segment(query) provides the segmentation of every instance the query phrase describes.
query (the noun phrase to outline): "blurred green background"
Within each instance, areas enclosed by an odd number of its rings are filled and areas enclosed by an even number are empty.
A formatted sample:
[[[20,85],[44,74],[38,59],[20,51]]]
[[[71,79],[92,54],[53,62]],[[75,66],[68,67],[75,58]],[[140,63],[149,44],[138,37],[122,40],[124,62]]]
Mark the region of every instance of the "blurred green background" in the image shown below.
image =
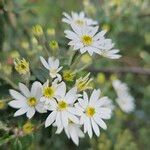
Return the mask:
[[[51,149],[54,150],[60,149],[64,150],[77,149],[88,150],[86,149],[97,150],[149,150],[150,148],[150,117],[150,50],[150,4],[149,0],[76,0],[0,0],[0,100],[0,149],[4,149],[47,150]],[[40,24],[45,32],[49,29],[55,29],[56,34],[49,39],[57,40],[64,56],[68,48],[66,39],[63,32],[67,28],[66,24],[61,22],[62,12],[70,13],[72,11],[85,11],[88,16],[98,21],[101,29],[105,29],[108,31],[107,36],[113,39],[116,44],[115,47],[119,49],[122,56],[119,60],[110,60],[96,56],[93,60],[93,65],[89,68],[93,70],[93,77],[95,77],[94,86],[101,88],[104,94],[107,95],[114,100],[116,96],[114,93],[111,83],[112,78],[118,78],[129,85],[132,94],[135,99],[136,108],[134,112],[130,114],[125,114],[117,107],[111,120],[107,121],[108,129],[105,131],[101,130],[101,136],[98,138],[94,137],[91,141],[86,135],[86,138],[81,140],[79,147],[74,146],[67,138],[64,134],[59,135],[55,135],[53,130],[50,128],[43,128],[33,133],[23,137],[12,138],[12,133],[6,128],[9,127],[14,128],[18,127],[22,128],[26,121],[26,117],[20,117],[17,121],[12,117],[14,111],[7,107],[7,105],[1,102],[9,97],[8,93],[8,89],[15,86],[21,79],[19,75],[15,72],[12,61],[18,54],[32,62],[33,76],[31,80],[41,79],[35,69],[37,61],[42,53],[41,45],[34,46],[33,42],[32,27],[37,24]],[[40,120],[41,116],[33,118],[32,123],[36,126],[38,126],[38,119]]]

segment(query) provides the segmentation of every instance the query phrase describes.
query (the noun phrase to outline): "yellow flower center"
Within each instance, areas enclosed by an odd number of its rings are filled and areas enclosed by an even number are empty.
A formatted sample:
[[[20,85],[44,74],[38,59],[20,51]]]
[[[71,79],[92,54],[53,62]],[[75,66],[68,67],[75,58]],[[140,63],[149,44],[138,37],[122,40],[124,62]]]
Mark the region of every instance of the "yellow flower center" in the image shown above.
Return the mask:
[[[36,106],[37,102],[37,99],[33,97],[31,97],[27,100],[27,104],[31,107],[32,107]]]
[[[91,107],[88,107],[86,110],[86,114],[88,117],[92,117],[95,113],[95,108]]]
[[[15,62],[15,68],[18,73],[23,74],[27,74],[25,73],[29,72],[29,63],[24,59],[20,60],[18,58]]]
[[[93,40],[92,37],[91,37],[88,35],[83,35],[81,39],[82,39],[83,44],[87,46],[92,44]]]
[[[84,25],[84,21],[83,20],[79,20],[79,19],[75,21],[76,24],[80,26]]]
[[[48,98],[52,98],[54,96],[55,92],[54,88],[52,87],[46,87],[45,89],[44,87],[43,94],[44,96]]]
[[[61,100],[63,101],[59,101],[58,104],[58,110],[62,111],[66,109],[68,106],[68,105],[65,101]]]

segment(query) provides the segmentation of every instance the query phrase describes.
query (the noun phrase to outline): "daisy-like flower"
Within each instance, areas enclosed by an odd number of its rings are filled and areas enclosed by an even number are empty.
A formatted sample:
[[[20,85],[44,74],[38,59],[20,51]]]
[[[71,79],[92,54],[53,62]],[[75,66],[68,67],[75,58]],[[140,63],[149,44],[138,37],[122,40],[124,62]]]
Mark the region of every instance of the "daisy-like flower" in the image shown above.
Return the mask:
[[[49,70],[49,74],[52,78],[56,78],[56,77],[60,80],[61,80],[61,76],[58,72],[63,68],[61,67],[59,67],[59,59],[54,59],[53,57],[49,57],[48,59],[48,63],[43,57],[40,57],[40,59],[44,67],[48,70]]]
[[[57,82],[59,81],[55,79],[50,86],[49,80],[47,80],[43,85],[42,89],[42,93],[43,95],[40,100],[41,102],[45,102],[45,104],[49,104],[52,100],[55,100],[59,94],[58,92],[62,89],[63,83],[63,82],[59,84]]]
[[[64,129],[65,132],[68,138],[72,140],[76,145],[79,145],[79,138],[83,138],[84,136],[84,134],[80,128],[80,125],[74,123],[70,121],[69,122],[68,126],[64,128],[62,127],[64,126],[57,128],[56,134],[60,134],[63,130]]]
[[[10,93],[14,100],[13,100],[9,102],[9,106],[10,106],[16,109],[20,109],[16,111],[14,115],[15,117],[18,116],[22,115],[26,113],[26,115],[29,119],[33,117],[36,111],[40,112],[38,113],[42,113],[46,112],[44,108],[43,102],[42,104],[40,101],[40,99],[42,95],[42,89],[41,91],[42,86],[40,82],[35,81],[32,85],[31,90],[30,92],[29,90],[24,84],[20,83],[19,84],[19,88],[21,92],[21,93],[18,92],[14,90],[10,90]]]
[[[119,50],[117,49],[113,49],[114,45],[114,42],[113,44],[111,39],[105,39],[103,43],[103,47],[104,47],[99,53],[101,56],[112,59],[118,59],[122,56],[118,54]]]
[[[56,126],[59,127],[63,126],[64,128],[68,126],[68,120],[69,120],[75,123],[79,123],[79,119],[76,116],[77,113],[76,108],[73,107],[74,102],[76,101],[78,97],[77,93],[77,89],[75,87],[71,89],[66,93],[66,85],[63,81],[62,83],[62,88],[58,88],[60,89],[58,90],[59,96],[57,97],[57,101],[51,101],[50,103],[50,107],[48,107],[48,110],[52,111],[48,117],[47,118],[45,123],[45,127],[47,127],[51,125],[51,124],[55,122]]]
[[[104,49],[104,43],[105,39],[104,36],[106,32],[104,31],[100,31],[102,32],[97,33],[98,29],[98,26],[94,27],[87,26],[82,28],[77,27],[79,26],[71,25],[73,30],[74,31],[66,30],[65,31],[66,37],[71,40],[68,44],[69,45],[73,47],[73,50],[80,50],[81,54],[85,53],[86,51],[91,55],[93,55],[93,51],[94,52],[99,54],[102,49]]]
[[[83,92],[83,98],[79,98],[78,101],[79,102],[75,104],[75,106],[80,113],[81,118],[80,119],[80,123],[83,124],[84,128],[84,133],[88,132],[89,137],[91,138],[93,134],[92,130],[93,128],[94,133],[98,136],[100,135],[100,131],[99,127],[104,128],[102,129],[107,129],[107,127],[103,119],[110,119],[111,115],[111,109],[105,105],[106,101],[106,99],[102,97],[101,99],[100,96],[100,90],[94,90],[91,95],[90,99],[89,100],[88,96],[86,92]],[[81,112],[82,110],[82,114]]]
[[[123,112],[128,113],[132,112],[135,108],[134,99],[130,94],[129,91],[128,87],[126,83],[123,83],[119,80],[117,79],[113,81],[112,84],[116,92],[118,97],[117,97],[116,101],[120,107]]]
[[[64,22],[71,25],[72,24],[74,24],[80,27],[88,26],[97,25],[98,23],[98,22],[86,17],[85,16],[84,12],[77,13],[73,12],[72,11],[71,16],[68,14],[64,12],[64,14],[63,12],[64,18],[61,20]]]

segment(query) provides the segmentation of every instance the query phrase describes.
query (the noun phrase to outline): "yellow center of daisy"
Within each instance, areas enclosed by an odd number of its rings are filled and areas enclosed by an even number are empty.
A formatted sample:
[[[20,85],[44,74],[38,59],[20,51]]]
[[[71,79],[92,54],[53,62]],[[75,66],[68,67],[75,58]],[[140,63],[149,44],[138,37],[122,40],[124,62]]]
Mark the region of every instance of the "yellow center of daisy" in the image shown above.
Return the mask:
[[[83,35],[82,38],[82,43],[87,46],[92,44],[93,40],[91,36],[87,35]]]
[[[91,107],[88,107],[86,110],[86,114],[88,117],[92,117],[95,113],[95,108]]]
[[[27,104],[31,107],[32,107],[36,106],[37,102],[37,99],[33,97],[31,97],[27,100]]]
[[[75,21],[76,24],[80,26],[84,25],[84,21],[83,20],[79,20],[79,19]]]
[[[63,101],[59,101],[58,104],[58,110],[62,111],[66,109],[68,106],[68,105],[65,101],[61,100]]]
[[[44,96],[48,98],[52,98],[53,97],[55,93],[55,89],[52,87],[46,87],[45,89],[44,87],[43,94]]]

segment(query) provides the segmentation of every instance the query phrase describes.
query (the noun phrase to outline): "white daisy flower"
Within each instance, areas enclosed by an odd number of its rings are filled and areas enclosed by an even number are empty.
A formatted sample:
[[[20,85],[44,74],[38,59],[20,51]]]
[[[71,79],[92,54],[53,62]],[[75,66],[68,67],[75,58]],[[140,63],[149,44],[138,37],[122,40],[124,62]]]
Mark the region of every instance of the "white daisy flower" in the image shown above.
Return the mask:
[[[84,133],[88,132],[89,137],[91,138],[93,134],[92,130],[93,128],[94,133],[98,136],[100,135],[100,131],[99,127],[104,128],[102,129],[107,129],[107,127],[103,119],[110,119],[111,115],[111,109],[108,107],[106,107],[105,102],[107,100],[102,97],[101,99],[100,97],[100,90],[94,90],[89,100],[86,92],[83,92],[83,99],[79,98],[77,103],[75,105],[78,111],[82,111],[80,121],[81,125],[82,123],[84,127]]]
[[[79,145],[79,138],[83,138],[84,136],[84,134],[80,128],[80,125],[74,123],[70,121],[67,127],[63,128],[63,127],[63,126],[57,128],[56,134],[60,134],[63,130],[64,129],[65,132],[68,138],[72,140],[76,145]]]
[[[61,76],[58,72],[63,68],[61,67],[59,67],[59,59],[54,59],[54,57],[50,57],[48,58],[48,62],[42,57],[40,57],[40,59],[44,67],[48,70],[49,70],[49,74],[52,78],[56,78],[56,77],[60,80],[61,80]]]
[[[42,89],[42,94],[43,94],[40,100],[40,101],[45,103],[45,105],[46,103],[45,107],[46,109],[48,105],[47,104],[51,104],[49,103],[54,100],[59,96],[59,91],[63,88],[63,84],[65,83],[62,82],[58,84],[57,82],[59,81],[55,79],[50,86],[49,80],[48,80],[43,84]]]
[[[113,86],[116,92],[118,97],[117,97],[116,101],[120,107],[122,111],[127,112],[125,113],[129,113],[132,112],[135,108],[134,98],[130,95],[128,87],[126,83],[123,83],[119,80],[114,80],[112,83]]]
[[[98,22],[86,17],[85,16],[84,12],[80,12],[79,14],[74,12],[71,13],[71,16],[68,14],[64,12],[64,14],[63,12],[64,18],[61,20],[64,22],[71,25],[72,24],[74,24],[80,27],[87,26],[97,25],[98,23]]]
[[[99,53],[101,56],[112,59],[118,59],[122,56],[118,54],[119,50],[117,49],[113,49],[114,45],[114,42],[113,44],[111,39],[105,39],[103,43],[103,47],[104,47]]]
[[[67,30],[65,30],[66,37],[71,40],[68,44],[69,45],[73,47],[73,50],[80,50],[81,54],[85,53],[86,51],[91,55],[93,55],[93,51],[94,52],[99,54],[102,49],[104,49],[104,43],[105,39],[104,36],[106,32],[104,31],[100,31],[102,32],[97,33],[98,29],[98,26],[94,27],[87,27],[79,28],[78,26],[72,25],[72,27],[73,31]]]
[[[19,88],[21,92],[21,93],[18,92],[14,90],[11,90],[9,91],[14,100],[13,100],[9,102],[9,106],[10,106],[16,109],[20,109],[16,111],[14,115],[15,117],[18,116],[22,115],[26,113],[26,115],[29,119],[33,117],[36,111],[40,112],[38,113],[43,113],[47,111],[44,108],[43,102],[42,104],[40,101],[40,99],[42,95],[42,89],[41,91],[42,86],[40,82],[35,81],[32,85],[31,90],[30,92],[29,90],[24,84],[20,83],[19,84]]]
[[[47,127],[51,125],[51,124],[55,122],[56,126],[59,127],[64,126],[62,127],[67,127],[68,125],[68,120],[70,120],[75,123],[78,123],[79,121],[77,117],[76,116],[77,113],[76,108],[73,107],[74,102],[76,101],[78,97],[77,93],[77,89],[75,88],[70,89],[66,94],[66,85],[63,81],[62,83],[62,87],[58,89],[59,96],[57,97],[57,101],[51,101],[50,104],[51,107],[48,107],[48,110],[52,111],[48,117],[47,118],[45,123],[45,127]]]

